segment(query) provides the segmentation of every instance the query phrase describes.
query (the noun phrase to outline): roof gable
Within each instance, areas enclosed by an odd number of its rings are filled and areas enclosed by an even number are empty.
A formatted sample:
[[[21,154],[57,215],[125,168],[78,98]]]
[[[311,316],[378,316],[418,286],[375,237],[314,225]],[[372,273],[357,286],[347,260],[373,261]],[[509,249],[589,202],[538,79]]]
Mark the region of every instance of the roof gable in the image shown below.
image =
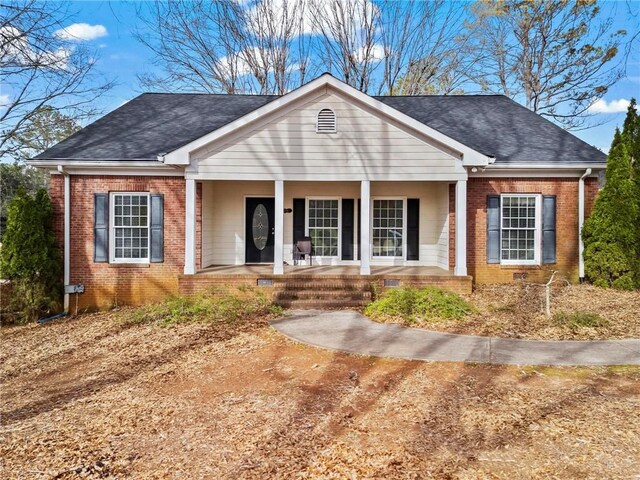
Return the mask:
[[[203,180],[249,179],[258,180],[277,178],[287,180],[355,181],[365,179],[377,181],[390,180],[455,180],[466,177],[460,154],[437,142],[394,121],[376,110],[350,100],[337,90],[328,87],[318,95],[290,104],[234,130],[230,133],[189,153],[190,164],[186,171],[188,177]],[[318,133],[317,128],[318,116],[321,111],[329,111],[335,114],[337,128],[329,133]]]
[[[284,110],[293,104],[324,93],[330,88],[341,94],[345,101],[351,101],[359,103],[388,117],[408,128],[428,137],[434,141],[446,147],[459,153],[465,165],[487,166],[491,159],[487,156],[409,116],[363,93],[328,74],[323,75],[299,88],[246,114],[234,121],[170,152],[164,157],[164,161],[169,164],[186,165],[190,163],[190,153],[212,143],[219,141],[238,130],[280,110]]]

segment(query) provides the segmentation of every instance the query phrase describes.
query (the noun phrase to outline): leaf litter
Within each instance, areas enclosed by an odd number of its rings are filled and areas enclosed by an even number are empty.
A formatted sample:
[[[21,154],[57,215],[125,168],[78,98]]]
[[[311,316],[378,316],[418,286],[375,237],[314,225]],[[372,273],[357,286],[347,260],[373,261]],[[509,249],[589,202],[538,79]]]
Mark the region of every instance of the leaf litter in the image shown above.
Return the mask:
[[[41,326],[2,328],[0,382],[0,478],[14,479],[132,478],[141,479],[179,478],[244,479],[285,478],[311,479],[438,478],[627,478],[640,472],[640,369],[629,367],[607,368],[532,368],[416,362],[354,356],[303,346],[285,339],[268,327],[263,317],[230,324],[180,324],[170,328],[123,323],[130,310],[92,314]]]

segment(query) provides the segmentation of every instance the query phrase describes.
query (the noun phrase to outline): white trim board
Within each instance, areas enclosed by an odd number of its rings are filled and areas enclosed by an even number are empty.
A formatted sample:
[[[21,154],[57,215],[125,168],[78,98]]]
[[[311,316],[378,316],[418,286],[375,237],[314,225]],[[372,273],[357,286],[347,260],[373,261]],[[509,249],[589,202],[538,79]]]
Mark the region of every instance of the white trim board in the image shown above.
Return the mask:
[[[108,237],[111,241],[108,241],[109,249],[109,264],[149,264],[151,256],[151,194],[147,192],[113,191],[109,193],[109,226]],[[146,197],[147,201],[147,257],[141,258],[120,258],[116,259],[115,255],[116,245],[116,237],[115,230],[118,228],[146,228],[139,226],[115,226],[115,196],[129,196]]]

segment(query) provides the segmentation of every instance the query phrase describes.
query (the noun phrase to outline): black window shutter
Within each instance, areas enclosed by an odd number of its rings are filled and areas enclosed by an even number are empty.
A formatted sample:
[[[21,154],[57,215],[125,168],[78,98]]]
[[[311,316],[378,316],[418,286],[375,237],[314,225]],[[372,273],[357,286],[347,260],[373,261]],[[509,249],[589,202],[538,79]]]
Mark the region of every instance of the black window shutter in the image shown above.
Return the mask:
[[[551,264],[556,263],[556,196],[549,196],[545,195],[542,199],[543,218],[542,219],[542,264]]]
[[[109,205],[108,193],[94,193],[94,262],[99,263],[104,263],[109,261],[108,241]]]
[[[419,260],[419,228],[420,208],[419,210],[420,203],[419,199],[407,199],[407,260]]]
[[[500,195],[489,195],[487,198],[487,236],[486,241],[487,263],[491,264],[500,263]]]
[[[164,233],[163,229],[164,225],[163,198],[163,194],[152,194],[150,197],[151,208],[150,209],[150,262],[155,263],[163,262],[164,258],[163,254],[164,250]]]
[[[341,258],[343,260],[354,260],[354,199],[342,199],[342,219]]]
[[[361,260],[361,201],[359,198],[357,201],[357,222],[358,228],[356,238],[357,236],[356,244],[357,242],[358,249],[357,260]]]
[[[305,198],[293,198],[293,242],[294,244],[305,236]]]

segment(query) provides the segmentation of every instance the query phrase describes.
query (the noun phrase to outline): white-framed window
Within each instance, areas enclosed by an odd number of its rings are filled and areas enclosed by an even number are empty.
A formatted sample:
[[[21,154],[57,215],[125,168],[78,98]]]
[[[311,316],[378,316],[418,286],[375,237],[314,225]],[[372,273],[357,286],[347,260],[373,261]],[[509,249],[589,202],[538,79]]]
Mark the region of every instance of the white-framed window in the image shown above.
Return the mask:
[[[406,202],[404,198],[385,197],[372,199],[372,256],[382,258],[404,258],[405,254],[406,236]]]
[[[150,255],[149,206],[149,193],[112,192],[110,200],[110,262],[115,263],[148,263]]]
[[[530,264],[535,265],[540,263],[541,247],[541,196],[536,194],[501,194],[500,214],[501,226],[500,232],[501,244],[500,254],[501,264],[512,265],[523,265]]]
[[[314,251],[314,256],[319,257],[340,257],[341,215],[340,216],[341,205],[341,199],[338,197],[319,197],[317,198],[307,198],[306,230],[309,237],[311,237]]]

